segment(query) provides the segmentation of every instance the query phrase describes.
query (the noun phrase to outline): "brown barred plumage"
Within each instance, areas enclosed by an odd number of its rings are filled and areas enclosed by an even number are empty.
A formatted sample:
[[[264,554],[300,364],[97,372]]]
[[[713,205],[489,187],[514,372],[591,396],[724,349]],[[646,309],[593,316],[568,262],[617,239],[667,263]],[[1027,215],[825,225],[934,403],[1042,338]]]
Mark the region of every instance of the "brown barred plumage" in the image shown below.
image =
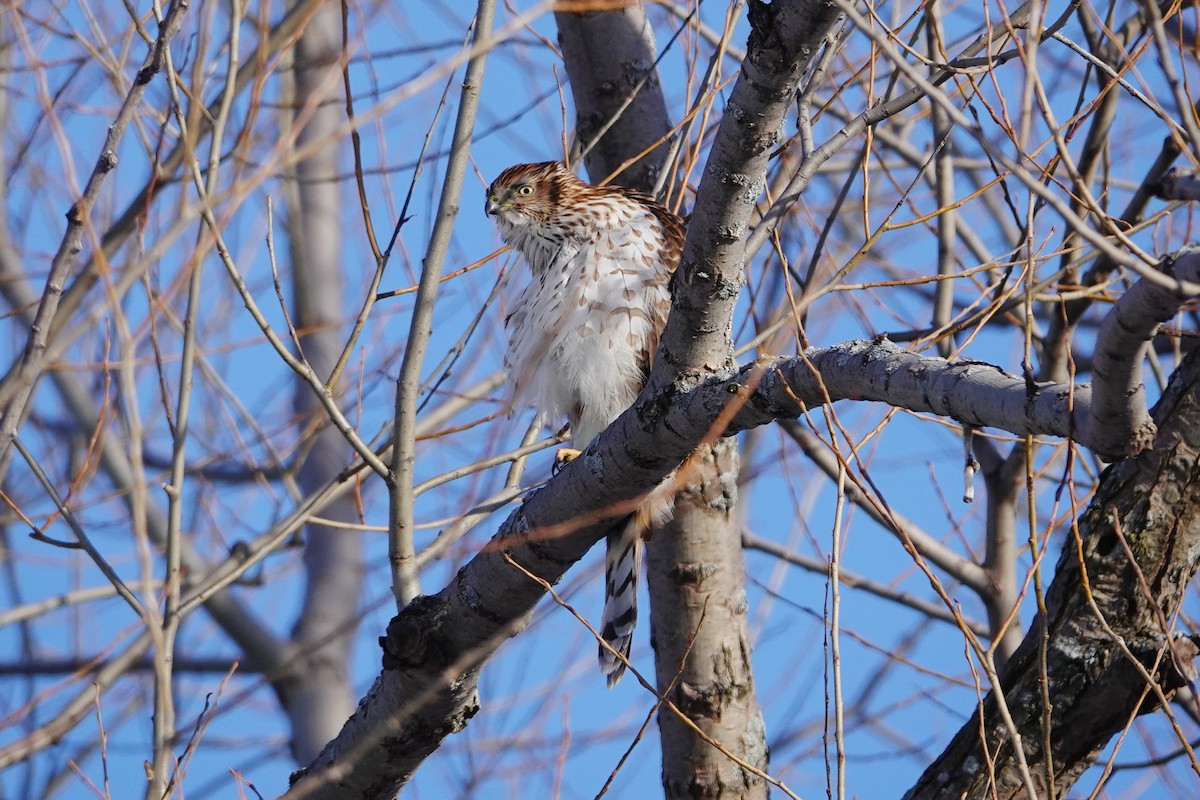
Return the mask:
[[[575,446],[581,449],[635,400],[646,380],[670,306],[668,282],[681,257],[685,230],[681,219],[646,195],[623,187],[594,187],[580,180],[556,162],[514,165],[501,173],[488,190],[486,212],[494,218],[504,240],[520,252],[530,269],[530,278],[517,295],[505,325],[510,336],[505,359],[516,404],[531,401],[552,418],[568,418]],[[643,538],[651,525],[665,524],[673,511],[673,493],[660,488],[643,501],[627,523],[609,535],[607,542],[605,596],[601,635],[616,651],[628,656],[637,614],[637,585]],[[625,665],[602,645],[599,658],[610,687],[622,677]]]

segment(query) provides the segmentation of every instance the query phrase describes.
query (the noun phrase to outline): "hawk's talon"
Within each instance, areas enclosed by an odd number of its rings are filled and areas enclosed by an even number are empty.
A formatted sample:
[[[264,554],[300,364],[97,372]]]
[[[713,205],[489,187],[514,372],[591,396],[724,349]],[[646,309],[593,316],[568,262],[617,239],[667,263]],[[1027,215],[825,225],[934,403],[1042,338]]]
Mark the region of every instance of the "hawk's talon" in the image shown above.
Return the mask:
[[[556,475],[568,464],[582,454],[582,450],[566,447],[556,450],[555,459],[552,468],[552,474]]]

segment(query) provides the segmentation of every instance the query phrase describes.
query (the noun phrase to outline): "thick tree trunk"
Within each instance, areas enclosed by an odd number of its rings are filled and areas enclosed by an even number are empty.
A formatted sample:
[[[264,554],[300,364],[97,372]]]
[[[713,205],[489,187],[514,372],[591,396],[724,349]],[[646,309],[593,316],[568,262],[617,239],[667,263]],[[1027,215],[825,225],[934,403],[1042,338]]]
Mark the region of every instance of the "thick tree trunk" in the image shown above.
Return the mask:
[[[738,765],[731,756],[764,772],[767,768],[766,734],[755,693],[750,660],[740,528],[734,509],[738,460],[735,440],[727,439],[701,450],[689,466],[690,483],[677,501],[674,524],[654,535],[647,547],[646,581],[649,587],[657,688],[705,735],[701,736],[665,705],[659,713],[663,784],[668,797],[766,797],[766,782]],[[652,193],[667,152],[664,142],[671,127],[654,63],[657,56],[653,35],[640,5],[614,11],[555,14],[577,114],[577,136],[586,150],[585,163],[591,180],[602,181],[626,162],[647,154],[614,176],[613,182]],[[704,739],[720,741],[725,754]]]
[[[1030,783],[1037,797],[1062,797],[1113,735],[1124,729],[1135,715],[1159,709],[1163,695],[1195,676],[1196,643],[1163,627],[1172,618],[1200,557],[1200,359],[1194,350],[1177,371],[1153,415],[1159,430],[1152,449],[1106,469],[1092,502],[1068,534],[1047,599],[1045,670],[1041,669],[1042,620],[1036,620],[1002,675],[1006,701],[1027,767],[1027,778],[992,693],[906,796],[911,800],[939,798],[1028,798]],[[1043,706],[1043,682],[1053,707],[1047,721]]]
[[[339,322],[343,319],[342,200],[338,182],[340,138],[329,134],[342,122],[343,112],[338,100],[342,51],[340,10],[332,1],[316,13],[296,45],[295,95],[297,124],[304,125],[297,138],[297,146],[324,139],[327,144],[297,165],[297,184],[289,214],[289,236],[294,279],[295,322],[305,357],[323,379],[329,376],[344,341]],[[352,530],[312,523],[304,529],[306,588],[303,607],[292,631],[298,657],[284,700],[292,729],[291,749],[299,764],[310,762],[355,709],[355,698],[349,680],[349,641],[357,620],[361,579],[361,536]],[[302,437],[309,439],[297,479],[303,494],[310,495],[333,480],[348,464],[352,453],[345,439],[330,424],[310,385],[298,378],[295,389],[295,406]],[[353,498],[347,494],[322,511],[322,517],[352,524],[359,522]]]
[[[644,191],[652,191],[666,155],[666,145],[655,146],[669,134],[670,123],[655,64],[657,55],[654,36],[642,6],[632,4],[622,9],[592,12],[555,12],[559,38],[576,110],[576,133],[578,145],[586,149],[584,160],[589,175],[596,183],[615,173],[612,182]],[[634,162],[626,169],[616,172],[626,161]]]
[[[697,452],[702,502],[693,504],[694,492],[678,501],[674,535],[651,543],[649,576],[659,689],[707,735],[697,736],[669,709],[659,711],[664,787],[668,798],[766,798],[767,783],[733,759],[765,773],[768,759],[765,729],[755,695],[750,657],[740,531],[733,510],[738,460],[733,442],[723,442]],[[728,375],[735,369],[729,323],[744,281],[746,237],[756,199],[764,185],[768,158],[782,138],[785,120],[803,74],[838,16],[824,2],[750,3],[748,10],[751,28],[746,56],[720,125],[699,188],[680,265],[672,278],[672,310],[650,381],[657,388],[672,380],[677,388],[717,376]],[[727,752],[721,752],[704,739],[720,741]]]
[[[711,446],[703,446],[692,459],[698,479],[677,497],[674,524],[654,537],[648,545],[647,571],[652,604],[652,638],[656,659],[657,687],[676,708],[661,707],[658,716],[663,755],[663,784],[667,798],[766,798],[768,787],[762,777],[734,762],[730,754],[765,774],[768,758],[764,724],[756,699],[751,663],[742,549],[735,512],[738,460],[734,439],[724,439]],[[728,752],[724,753],[700,737],[678,716],[677,709]]]

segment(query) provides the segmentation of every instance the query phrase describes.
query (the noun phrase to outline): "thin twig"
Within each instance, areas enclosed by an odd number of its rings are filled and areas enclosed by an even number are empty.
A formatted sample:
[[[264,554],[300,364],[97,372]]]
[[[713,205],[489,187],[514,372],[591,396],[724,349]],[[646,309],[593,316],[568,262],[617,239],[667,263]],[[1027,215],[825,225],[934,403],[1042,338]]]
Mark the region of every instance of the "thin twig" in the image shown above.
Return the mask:
[[[112,585],[119,596],[127,602],[137,615],[139,619],[148,620],[150,614],[96,547],[73,513],[63,500],[32,453],[26,448],[18,435],[12,439],[14,447],[26,462],[37,480],[56,507],[64,520],[72,530],[81,546]]]
[[[413,516],[415,461],[415,436],[420,376],[432,329],[433,307],[446,254],[456,218],[488,51],[484,50],[472,55],[465,70],[459,106],[435,222],[427,248],[401,367],[396,383],[395,424],[389,479],[389,560],[392,576],[392,587],[398,608],[404,608],[419,592],[419,579],[415,566],[415,551],[413,539]],[[479,0],[475,16],[473,42],[476,47],[491,37],[495,5],[494,0]]]
[[[0,402],[5,410],[0,416],[0,463],[5,458],[8,448],[24,418],[26,408],[40,374],[42,361],[67,277],[72,273],[83,246],[83,236],[91,221],[92,208],[98,200],[104,179],[116,166],[119,145],[153,78],[166,64],[170,41],[181,28],[190,0],[173,0],[160,24],[158,36],[146,57],[116,117],[108,127],[99,156],[82,194],[69,211],[67,229],[52,260],[46,283],[21,359],[11,382],[0,387]],[[16,26],[16,30],[23,33],[23,26]]]

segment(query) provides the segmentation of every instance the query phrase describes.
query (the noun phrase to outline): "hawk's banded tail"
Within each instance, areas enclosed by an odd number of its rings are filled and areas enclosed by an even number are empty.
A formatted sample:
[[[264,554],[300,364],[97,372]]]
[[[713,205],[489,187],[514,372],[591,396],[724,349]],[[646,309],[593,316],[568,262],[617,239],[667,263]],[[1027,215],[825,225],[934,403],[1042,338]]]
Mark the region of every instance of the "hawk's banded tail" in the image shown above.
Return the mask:
[[[600,629],[603,641],[627,660],[637,619],[638,580],[640,573],[644,539],[654,530],[667,524],[673,516],[675,495],[677,487],[676,473],[672,473],[638,506],[625,523],[608,534],[605,564],[605,600]],[[626,664],[604,645],[599,644],[599,659],[601,670],[606,676],[609,689],[615,686],[626,670]]]

